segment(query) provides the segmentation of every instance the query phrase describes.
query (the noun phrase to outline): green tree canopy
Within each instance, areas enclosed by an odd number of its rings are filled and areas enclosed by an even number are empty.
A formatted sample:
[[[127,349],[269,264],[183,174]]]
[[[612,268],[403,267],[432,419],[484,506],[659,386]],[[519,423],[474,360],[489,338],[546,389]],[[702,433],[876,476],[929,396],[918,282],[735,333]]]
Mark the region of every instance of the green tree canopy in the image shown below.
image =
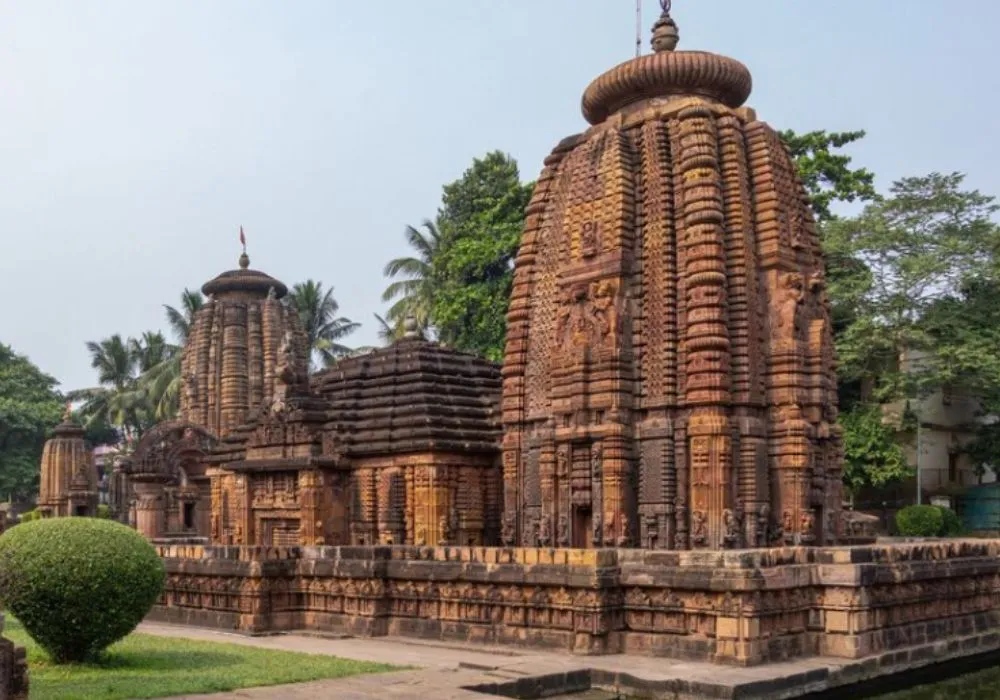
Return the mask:
[[[874,182],[874,174],[865,168],[851,168],[852,158],[844,153],[835,151],[858,141],[865,136],[865,131],[841,132],[813,131],[800,135],[791,130],[785,130],[780,135],[796,164],[799,175],[810,197],[815,217],[821,223],[835,218],[831,208],[834,202],[870,201],[877,198]]]
[[[0,344],[0,497],[28,498],[37,493],[40,457],[48,431],[59,422],[63,408],[62,399],[55,389],[56,380],[45,374],[27,358],[14,352],[9,346]]]
[[[893,427],[884,422],[881,406],[858,404],[840,416],[840,423],[844,431],[844,469],[843,478],[845,486],[851,494],[855,494],[862,488],[868,486],[879,487],[912,475]]]
[[[901,179],[892,185],[888,198],[870,204],[856,217],[834,220],[827,225],[826,249],[862,262],[870,270],[871,282],[858,288],[853,300],[855,319],[836,339],[843,377],[876,376],[875,399],[890,400],[941,387],[951,379],[954,359],[973,352],[972,363],[990,359],[970,344],[956,344],[946,328],[952,315],[975,311],[967,293],[978,285],[993,284],[998,268],[997,253],[1000,249],[1000,227],[991,219],[997,210],[992,198],[963,188],[963,175],[933,173],[927,176]],[[920,364],[903,367],[899,361],[903,356],[921,356]]]
[[[434,291],[431,319],[440,339],[458,347],[498,361],[503,353],[507,310],[512,283],[513,260],[519,245],[525,211],[534,185],[521,183],[516,160],[501,152],[495,151],[476,159],[461,178],[445,187],[436,225],[440,235],[440,250],[433,260],[432,268]]]

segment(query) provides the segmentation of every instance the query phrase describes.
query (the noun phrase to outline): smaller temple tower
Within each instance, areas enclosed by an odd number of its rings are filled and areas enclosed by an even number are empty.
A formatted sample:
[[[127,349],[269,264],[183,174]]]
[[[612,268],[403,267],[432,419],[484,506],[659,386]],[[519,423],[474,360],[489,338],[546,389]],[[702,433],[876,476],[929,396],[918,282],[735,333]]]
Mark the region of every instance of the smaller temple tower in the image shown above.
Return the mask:
[[[276,393],[284,375],[304,376],[308,371],[308,340],[296,311],[281,301],[288,294],[286,285],[263,272],[249,268],[250,260],[244,251],[239,260],[239,269],[224,272],[204,285],[201,291],[210,299],[195,315],[182,357],[183,391],[180,400],[180,420],[203,427],[220,439],[245,422],[252,412],[281,398]]]
[[[38,507],[44,517],[83,516],[96,516],[98,500],[98,478],[91,451],[87,447],[83,438],[85,429],[73,421],[68,404],[62,423],[56,427],[54,435],[44,446],[41,464],[41,483]]]
[[[286,285],[263,272],[249,268],[250,260],[244,250],[237,269],[223,272],[201,287],[209,301],[195,314],[181,359],[182,387],[178,419],[160,423],[145,433],[131,456],[113,475],[111,498],[116,517],[127,521],[150,540],[197,540],[206,538],[210,532],[211,494],[204,458],[218,442],[262,410],[282,401],[290,384],[308,379],[308,341],[296,310],[282,301],[287,293]]]

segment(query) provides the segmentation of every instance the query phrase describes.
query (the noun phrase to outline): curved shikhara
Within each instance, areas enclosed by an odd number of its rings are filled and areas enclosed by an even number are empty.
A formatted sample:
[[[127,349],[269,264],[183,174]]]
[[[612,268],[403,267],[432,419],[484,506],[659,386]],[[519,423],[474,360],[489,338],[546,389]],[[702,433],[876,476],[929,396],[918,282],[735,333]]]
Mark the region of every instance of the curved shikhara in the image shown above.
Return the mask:
[[[504,370],[504,540],[510,544],[558,546],[632,546],[673,549],[765,546],[778,543],[831,543],[840,529],[841,472],[833,346],[820,246],[805,192],[779,136],[750,111],[698,97],[662,101],[611,119],[561,143],[550,156],[536,186],[516,264]]]

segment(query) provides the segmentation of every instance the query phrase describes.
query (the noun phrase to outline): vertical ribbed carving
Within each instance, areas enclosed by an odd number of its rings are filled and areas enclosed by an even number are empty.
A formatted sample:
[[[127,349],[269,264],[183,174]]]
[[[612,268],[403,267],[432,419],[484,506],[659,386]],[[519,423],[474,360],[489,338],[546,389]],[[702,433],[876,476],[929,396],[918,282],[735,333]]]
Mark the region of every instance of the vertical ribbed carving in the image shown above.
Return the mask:
[[[685,403],[692,409],[688,424],[691,510],[691,541],[693,547],[719,548],[725,544],[728,519],[733,517],[731,485],[730,435],[727,411],[730,401],[730,347],[726,315],[727,280],[718,145],[712,113],[704,107],[691,107],[680,112],[681,150],[676,155],[683,181],[684,195],[683,201],[685,266],[682,272],[686,281],[687,315],[684,336],[687,376]]]
[[[261,406],[264,399],[263,389],[264,383],[264,374],[263,337],[261,317],[261,308],[259,304],[250,303],[248,307],[248,332],[247,336],[248,348],[248,379],[249,405],[251,409]]]

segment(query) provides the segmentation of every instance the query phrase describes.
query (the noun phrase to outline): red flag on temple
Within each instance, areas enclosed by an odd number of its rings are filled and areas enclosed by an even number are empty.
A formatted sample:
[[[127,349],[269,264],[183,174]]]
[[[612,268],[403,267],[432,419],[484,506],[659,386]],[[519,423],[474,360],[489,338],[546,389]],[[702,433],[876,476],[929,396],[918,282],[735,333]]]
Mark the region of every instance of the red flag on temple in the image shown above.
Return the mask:
[[[240,227],[240,239],[241,245],[246,246],[246,241],[245,236],[242,225]]]

